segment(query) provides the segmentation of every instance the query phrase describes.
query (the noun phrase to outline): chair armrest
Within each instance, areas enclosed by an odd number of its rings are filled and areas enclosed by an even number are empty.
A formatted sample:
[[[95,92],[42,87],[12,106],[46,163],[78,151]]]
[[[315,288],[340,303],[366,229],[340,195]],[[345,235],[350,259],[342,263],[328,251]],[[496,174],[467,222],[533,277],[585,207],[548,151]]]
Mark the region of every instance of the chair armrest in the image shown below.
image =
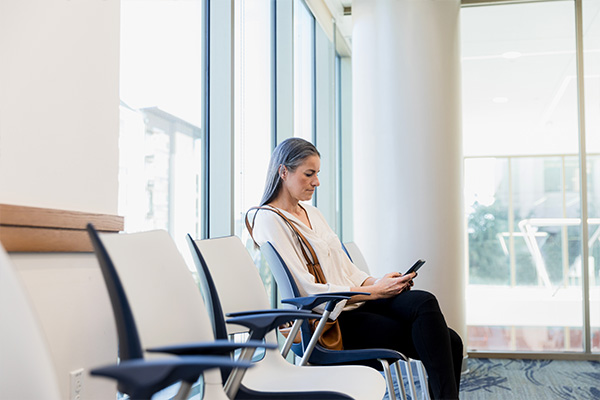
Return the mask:
[[[332,295],[314,295],[316,296],[299,297],[284,299],[281,300],[282,303],[291,304],[296,306],[302,310],[309,310],[313,309],[319,305],[323,303],[327,303],[326,310],[333,311],[336,305],[341,301],[350,299],[350,296]]]
[[[320,319],[322,315],[301,310],[295,310],[291,311],[281,310],[278,312],[271,312],[252,315],[238,316],[229,319],[225,322],[241,325],[250,329],[250,340],[262,340],[267,333],[286,322],[293,321],[299,319],[305,319],[309,318],[314,319]]]
[[[363,295],[370,296],[371,294],[367,292],[355,292],[350,291],[346,292],[328,292],[313,294],[313,296],[321,297],[322,296],[347,296],[351,297],[357,295]]]
[[[262,341],[249,341],[241,343],[232,342],[227,340],[218,340],[213,342],[198,343],[180,344],[146,349],[146,351],[155,353],[157,352],[178,355],[192,355],[196,356],[201,355],[227,355],[237,349],[244,348],[261,348],[272,349],[277,347],[277,345],[273,343],[266,343]]]
[[[396,350],[376,348],[364,349],[354,349],[341,351],[332,350],[324,348],[320,348],[320,351],[314,353],[309,357],[308,361],[319,365],[326,365],[348,363],[359,361],[382,359],[386,360],[391,364],[400,360],[405,361],[409,360],[406,356]]]
[[[245,316],[263,314],[276,314],[289,311],[291,310],[277,309],[265,309],[263,310],[255,310],[238,312],[228,313],[227,312],[226,316],[231,317]],[[307,313],[307,317],[311,317],[312,313],[311,311],[301,310],[293,310],[296,311],[300,311],[306,313]]]
[[[195,382],[204,371],[208,369],[225,367],[246,368],[251,367],[251,363],[235,361],[227,357],[203,356],[194,356],[190,357],[171,358],[156,360],[137,359],[122,361],[120,364],[97,368],[90,371],[91,375],[108,377],[117,380],[119,391],[129,394],[130,398],[150,398],[154,393],[180,381],[191,383]]]

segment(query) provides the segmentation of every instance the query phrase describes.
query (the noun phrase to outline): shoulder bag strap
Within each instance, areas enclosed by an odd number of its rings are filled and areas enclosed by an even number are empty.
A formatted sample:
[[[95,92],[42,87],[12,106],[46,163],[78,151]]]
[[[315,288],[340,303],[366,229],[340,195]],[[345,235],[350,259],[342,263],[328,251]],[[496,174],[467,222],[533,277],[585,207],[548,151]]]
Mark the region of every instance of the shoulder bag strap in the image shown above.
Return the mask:
[[[317,283],[325,284],[327,282],[315,252],[312,246],[303,234],[298,229],[293,222],[280,211],[278,209],[270,207],[259,206],[250,208],[246,213],[245,218],[245,224],[256,246],[258,246],[254,240],[253,235],[253,230],[256,216],[255,212],[251,224],[248,219],[248,215],[251,210],[268,210],[275,213],[281,217],[295,234],[299,241],[301,250],[306,261],[309,272],[314,276]],[[310,252],[310,258],[306,251]]]

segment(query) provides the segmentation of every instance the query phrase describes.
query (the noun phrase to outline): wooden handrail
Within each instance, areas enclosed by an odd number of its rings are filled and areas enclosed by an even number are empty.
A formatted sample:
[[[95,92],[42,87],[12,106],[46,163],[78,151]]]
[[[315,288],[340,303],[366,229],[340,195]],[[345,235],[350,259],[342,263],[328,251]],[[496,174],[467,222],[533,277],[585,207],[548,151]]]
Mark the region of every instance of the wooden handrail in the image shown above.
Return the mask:
[[[85,229],[88,223],[92,223],[100,232],[118,232],[123,230],[124,218],[120,216],[53,209],[23,206],[0,204],[0,242],[7,251],[12,252],[89,252],[93,250]]]

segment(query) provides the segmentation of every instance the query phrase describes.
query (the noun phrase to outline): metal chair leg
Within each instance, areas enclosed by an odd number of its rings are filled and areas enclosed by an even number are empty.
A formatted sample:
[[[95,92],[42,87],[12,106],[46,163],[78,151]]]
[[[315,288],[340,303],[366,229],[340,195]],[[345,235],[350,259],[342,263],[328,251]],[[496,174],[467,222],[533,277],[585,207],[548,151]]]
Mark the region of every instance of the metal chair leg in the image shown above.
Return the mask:
[[[426,372],[426,371],[422,362],[415,360],[417,363],[417,371],[421,387],[422,393],[422,399],[425,400],[430,400],[431,398],[429,392],[428,378]]]
[[[386,383],[387,388],[388,392],[388,396],[390,400],[396,400],[395,390],[391,373],[390,366],[387,360],[382,359],[378,359],[382,365],[383,366]]]
[[[188,398],[192,385],[192,383],[182,381],[179,389],[177,394],[173,398],[173,400],[185,400]]]
[[[403,400],[407,400],[406,391],[404,385],[400,364],[400,360],[392,364],[393,365],[395,370],[397,382],[400,390],[401,394]]]
[[[414,376],[412,372],[412,368],[411,363],[412,359],[408,358],[406,362],[407,374],[408,372],[409,387],[411,395],[411,399],[417,400],[417,394],[415,385],[414,380]]]

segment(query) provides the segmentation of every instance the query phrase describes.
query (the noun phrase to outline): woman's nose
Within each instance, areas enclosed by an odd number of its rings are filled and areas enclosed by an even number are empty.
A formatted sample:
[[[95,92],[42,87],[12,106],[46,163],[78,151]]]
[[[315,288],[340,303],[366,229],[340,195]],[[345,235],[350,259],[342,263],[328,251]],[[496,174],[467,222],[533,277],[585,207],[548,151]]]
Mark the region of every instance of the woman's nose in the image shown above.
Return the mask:
[[[315,177],[315,180],[313,182],[313,186],[317,187],[320,186],[320,182],[318,177]]]

